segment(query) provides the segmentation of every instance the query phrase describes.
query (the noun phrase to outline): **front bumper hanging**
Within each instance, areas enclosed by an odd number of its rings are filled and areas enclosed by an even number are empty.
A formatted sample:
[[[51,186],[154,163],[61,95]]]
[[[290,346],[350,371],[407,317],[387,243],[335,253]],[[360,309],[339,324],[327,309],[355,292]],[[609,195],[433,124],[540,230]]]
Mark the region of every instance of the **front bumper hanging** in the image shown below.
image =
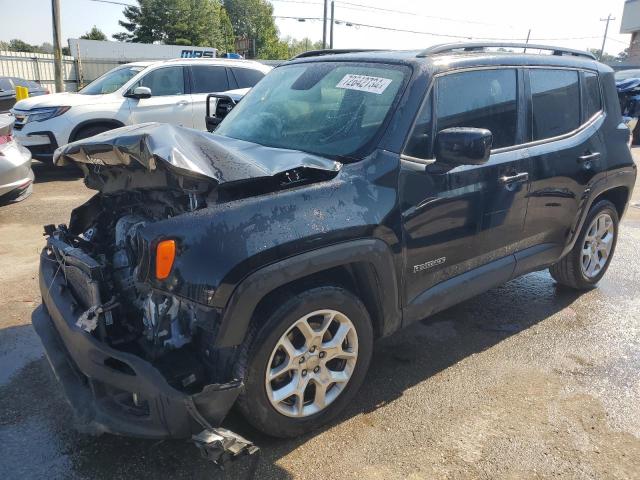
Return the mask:
[[[101,273],[99,267],[91,258],[69,245],[50,237],[47,248],[41,253],[39,281],[43,302],[32,314],[32,323],[44,346],[47,358],[73,409],[78,429],[91,434],[108,433],[156,439],[173,438],[192,439],[211,461],[219,463],[246,453],[252,455],[257,451],[251,443],[232,433],[217,429],[237,398],[241,387],[241,381],[207,385],[200,393],[188,395],[170,386],[162,375],[152,364],[133,354],[113,349],[76,325],[82,313],[77,297],[82,295],[84,302],[90,300],[94,309],[101,306],[98,285]],[[206,435],[202,430],[216,432],[216,436]],[[201,432],[199,437],[191,437],[197,432]]]

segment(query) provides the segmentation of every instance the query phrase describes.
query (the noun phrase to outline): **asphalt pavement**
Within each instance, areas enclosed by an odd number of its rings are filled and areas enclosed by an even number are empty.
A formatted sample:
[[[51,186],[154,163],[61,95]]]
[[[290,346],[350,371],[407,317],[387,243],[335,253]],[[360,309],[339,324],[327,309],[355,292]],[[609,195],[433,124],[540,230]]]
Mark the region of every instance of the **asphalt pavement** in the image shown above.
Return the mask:
[[[618,245],[610,268],[598,288],[582,294],[558,287],[546,271],[530,274],[461,304],[377,343],[366,383],[345,413],[328,428],[294,440],[274,440],[259,434],[234,413],[224,425],[254,440],[263,449],[256,478],[332,479],[337,478],[396,479],[466,478],[509,479],[557,478],[578,479],[640,479],[640,187],[636,189],[630,210],[622,223]],[[239,464],[219,473],[189,442],[140,440],[112,436],[90,437],[74,431],[72,417],[31,326],[29,316],[38,303],[37,260],[43,244],[42,224],[67,222],[72,208],[92,196],[74,172],[33,162],[37,180],[31,197],[22,203],[0,207],[0,479],[60,478],[85,479],[243,478],[246,465]],[[637,163],[640,159],[640,150],[633,151]]]

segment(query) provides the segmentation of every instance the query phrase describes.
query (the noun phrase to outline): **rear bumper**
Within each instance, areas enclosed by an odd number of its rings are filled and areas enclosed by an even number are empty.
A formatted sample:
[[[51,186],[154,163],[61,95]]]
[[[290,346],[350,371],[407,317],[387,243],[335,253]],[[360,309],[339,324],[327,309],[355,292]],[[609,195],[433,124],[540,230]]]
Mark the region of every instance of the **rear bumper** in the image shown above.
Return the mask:
[[[135,355],[113,349],[75,325],[80,312],[70,289],[65,282],[66,273],[59,272],[57,263],[43,250],[40,263],[40,288],[44,303],[33,312],[33,325],[44,346],[47,358],[73,409],[80,430],[92,434],[110,433],[147,438],[187,438],[203,429],[205,423],[214,427],[220,424],[235,401],[240,390],[240,382],[207,385],[199,394],[189,395],[172,388],[152,364]]]
[[[31,166],[31,155],[29,151],[13,141],[12,143],[3,145],[0,155],[0,197],[6,197],[17,198],[24,194],[30,187],[34,179],[34,175]]]

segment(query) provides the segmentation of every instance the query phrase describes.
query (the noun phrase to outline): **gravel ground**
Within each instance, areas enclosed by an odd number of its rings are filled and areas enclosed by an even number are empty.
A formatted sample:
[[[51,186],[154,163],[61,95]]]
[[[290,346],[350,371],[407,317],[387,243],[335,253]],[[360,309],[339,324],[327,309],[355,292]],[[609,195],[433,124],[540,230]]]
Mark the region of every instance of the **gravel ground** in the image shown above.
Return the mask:
[[[558,288],[546,272],[531,274],[488,292],[378,343],[365,386],[345,413],[332,426],[297,440],[284,441],[265,438],[232,413],[225,425],[254,440],[263,450],[257,478],[326,479],[330,478],[407,479],[456,478],[526,479],[537,478],[640,478],[640,265],[637,246],[640,242],[640,189],[636,189],[634,202],[623,222],[615,258],[599,288],[582,294]],[[0,473],[0,479],[49,478],[99,479],[130,478],[240,478],[244,471],[241,463],[221,473],[201,458],[193,445],[175,441],[154,442],[105,435],[97,438],[76,433],[70,411],[42,353],[42,348],[30,324],[30,314],[39,301],[36,273],[43,224],[67,222],[70,210],[92,195],[72,173],[33,162],[37,180],[32,197],[19,204],[0,207]],[[640,161],[640,149],[633,153]]]

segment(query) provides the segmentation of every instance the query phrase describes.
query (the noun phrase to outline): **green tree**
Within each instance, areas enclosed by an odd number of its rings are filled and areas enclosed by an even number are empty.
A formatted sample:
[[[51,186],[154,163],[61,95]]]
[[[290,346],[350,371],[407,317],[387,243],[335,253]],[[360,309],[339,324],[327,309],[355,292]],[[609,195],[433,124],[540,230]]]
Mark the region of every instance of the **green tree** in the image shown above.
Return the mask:
[[[219,39],[217,46],[221,53],[234,52],[236,51],[236,38],[231,20],[224,6],[221,5],[219,12],[220,26],[219,35]]]
[[[19,39],[11,39],[8,44],[8,50],[19,52],[37,52],[38,48],[37,46],[31,45]]]
[[[138,6],[127,6],[123,12],[125,19],[118,22],[127,31],[118,33],[113,36],[116,40],[128,42],[145,43],[161,42],[167,44],[205,46],[216,47],[221,50],[233,47],[234,41],[226,37],[228,26],[224,24],[223,8],[219,0],[138,0]]]
[[[309,38],[305,38],[301,40],[297,40],[290,37],[286,37],[283,41],[287,44],[288,48],[288,57],[290,58],[295,56],[306,51],[313,50],[317,50],[322,49],[322,41],[313,41]]]
[[[90,31],[81,36],[80,35],[80,39],[106,41],[107,39],[106,35],[98,28],[94,25]]]
[[[618,61],[617,57],[616,57],[605,52],[604,55],[600,56],[601,52],[601,49],[588,48],[590,49],[587,50],[591,53],[594,54],[596,58],[600,61],[604,63],[609,63],[613,62]]]
[[[255,40],[256,50],[256,57],[268,59],[285,59],[288,55],[288,45],[278,38],[278,31],[273,18],[273,6],[265,0],[224,0],[224,6],[228,13],[232,23],[236,37],[244,37]]]
[[[142,43],[150,43],[163,41],[167,41],[167,29],[170,25],[168,21],[170,17],[169,13],[171,5],[175,4],[176,0],[138,0],[138,6],[128,6],[124,9],[123,14],[126,20],[119,20],[120,26],[124,27],[126,32],[114,34],[113,38],[120,41]]]

